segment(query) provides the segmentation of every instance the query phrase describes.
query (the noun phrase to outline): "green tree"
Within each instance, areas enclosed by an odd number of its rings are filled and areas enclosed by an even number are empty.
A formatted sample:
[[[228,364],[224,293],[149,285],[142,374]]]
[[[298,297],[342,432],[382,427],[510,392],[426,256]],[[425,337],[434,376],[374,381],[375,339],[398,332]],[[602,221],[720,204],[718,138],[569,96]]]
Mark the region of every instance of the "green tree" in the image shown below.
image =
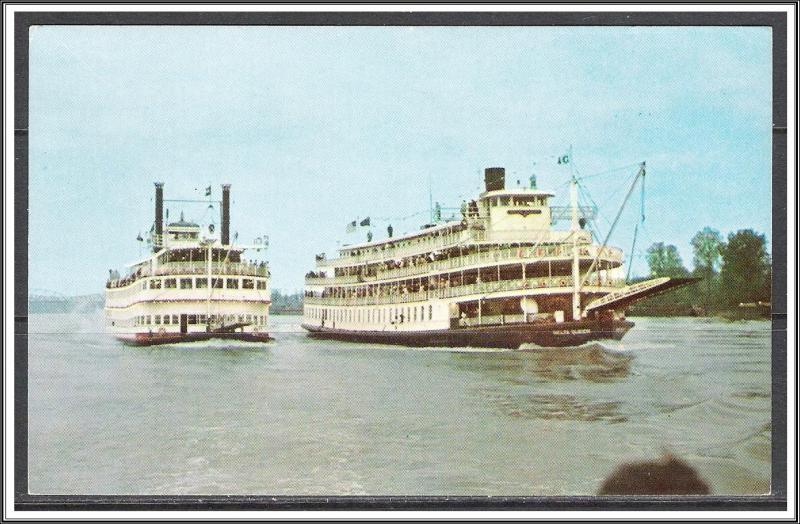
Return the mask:
[[[767,242],[765,236],[750,229],[746,229],[729,234],[727,242],[721,252],[722,258],[722,266],[720,274],[722,289],[725,301],[730,305],[735,305],[741,302],[769,301],[771,297],[770,285],[771,277],[771,260],[766,248]]]
[[[651,245],[647,251],[647,260],[650,271],[651,277],[662,277],[666,276],[673,277],[687,276],[688,272],[684,266],[677,248],[673,245],[665,245],[662,241]]]
[[[696,233],[691,240],[693,252],[694,275],[702,279],[700,286],[704,295],[706,310],[709,310],[718,286],[718,280],[717,276],[721,261],[721,254],[724,247],[724,241],[720,232],[709,227],[705,227],[704,229]]]
[[[691,240],[691,244],[693,248],[693,262],[695,269],[695,273],[699,276],[710,276],[716,273],[720,267],[721,253],[724,246],[724,241],[720,232],[709,227],[705,227],[704,229],[696,233]]]

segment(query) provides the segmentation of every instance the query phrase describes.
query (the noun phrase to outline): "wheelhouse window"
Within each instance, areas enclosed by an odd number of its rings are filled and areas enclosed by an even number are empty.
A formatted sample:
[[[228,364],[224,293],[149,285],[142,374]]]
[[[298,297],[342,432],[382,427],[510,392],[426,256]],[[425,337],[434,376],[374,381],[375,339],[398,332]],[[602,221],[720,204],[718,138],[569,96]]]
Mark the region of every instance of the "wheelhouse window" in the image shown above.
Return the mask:
[[[198,319],[197,315],[188,315],[188,324],[197,324]]]
[[[207,278],[198,278],[196,279],[195,280],[195,287],[199,289],[202,288],[207,288],[208,286],[208,282]]]
[[[251,279],[243,279],[242,282],[242,288],[245,289],[254,289],[254,281]]]
[[[177,283],[175,278],[170,278],[164,280],[164,288],[167,288],[172,289],[177,287]]]
[[[150,289],[161,289],[162,285],[162,283],[161,279],[152,279],[150,282]]]
[[[257,289],[261,290],[265,290],[266,288],[266,281],[264,280],[257,280],[256,283]]]
[[[180,288],[183,289],[191,289],[192,287],[192,279],[190,278],[181,278],[180,281]]]
[[[226,278],[226,285],[227,289],[238,289],[239,287],[239,280],[237,279],[228,278],[227,280]]]
[[[218,289],[222,289],[223,287],[223,279],[219,278],[216,278],[212,279],[212,287]]]

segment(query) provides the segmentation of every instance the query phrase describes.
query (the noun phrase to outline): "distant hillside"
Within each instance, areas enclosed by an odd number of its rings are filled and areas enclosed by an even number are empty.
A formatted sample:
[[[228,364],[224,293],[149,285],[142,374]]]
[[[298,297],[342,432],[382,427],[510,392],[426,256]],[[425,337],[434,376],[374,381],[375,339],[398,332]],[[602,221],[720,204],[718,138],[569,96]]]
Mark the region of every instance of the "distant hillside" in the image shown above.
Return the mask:
[[[271,294],[272,303],[270,307],[270,314],[297,314],[302,313],[303,303],[303,293],[283,294],[278,290],[273,290]]]
[[[28,299],[28,310],[29,314],[61,313],[88,313],[102,310],[104,305],[104,298],[102,294],[90,294],[92,295],[70,296],[72,297],[53,295],[46,296],[40,295],[31,295]]]

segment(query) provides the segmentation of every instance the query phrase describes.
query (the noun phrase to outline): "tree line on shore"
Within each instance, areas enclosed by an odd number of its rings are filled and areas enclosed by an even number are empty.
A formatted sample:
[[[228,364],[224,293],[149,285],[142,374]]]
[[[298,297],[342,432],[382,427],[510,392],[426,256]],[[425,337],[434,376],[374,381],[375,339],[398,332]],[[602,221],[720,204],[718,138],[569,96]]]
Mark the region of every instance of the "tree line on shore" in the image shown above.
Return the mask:
[[[646,257],[650,273],[649,278],[668,276],[673,277],[694,277],[701,279],[694,284],[644,300],[633,307],[632,312],[644,313],[703,314],[717,314],[739,310],[744,307],[765,309],[771,301],[772,261],[767,249],[766,236],[751,229],[743,229],[729,234],[726,240],[720,232],[710,227],[705,227],[694,235],[691,240],[694,270],[690,271],[685,267],[676,246],[660,242],[654,243],[647,249]]]

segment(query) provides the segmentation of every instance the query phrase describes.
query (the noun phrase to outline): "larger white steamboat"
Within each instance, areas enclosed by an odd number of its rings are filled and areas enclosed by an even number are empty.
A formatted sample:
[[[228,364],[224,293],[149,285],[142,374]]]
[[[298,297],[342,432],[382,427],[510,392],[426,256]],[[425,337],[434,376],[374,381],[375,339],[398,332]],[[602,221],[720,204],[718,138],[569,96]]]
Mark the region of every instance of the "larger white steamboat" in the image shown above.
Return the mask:
[[[230,185],[222,185],[221,226],[218,238],[214,235],[213,224],[205,232],[199,224],[185,220],[182,213],[179,221],[163,224],[163,183],[155,183],[155,219],[150,240],[152,252],[149,256],[130,265],[124,277],[112,269],[106,285],[105,309],[107,329],[123,342],[134,345],[147,345],[204,340],[215,338],[244,341],[263,342],[271,340],[267,330],[270,300],[269,270],[266,262],[246,261],[242,254],[248,249],[260,251],[265,245],[246,246],[236,245],[230,241]]]
[[[625,309],[631,302],[691,281],[687,279],[659,278],[627,286],[623,272],[623,254],[620,249],[595,242],[578,205],[577,180],[572,178],[570,207],[562,208],[550,207],[553,193],[533,187],[506,189],[504,168],[485,169],[486,191],[462,210],[461,219],[437,224],[403,236],[343,247],[335,260],[318,255],[316,271],[307,274],[303,326],[312,337],[418,346],[463,346],[517,348],[526,342],[548,347],[575,345],[598,339],[621,339],[634,324],[625,319]],[[557,230],[552,227],[558,213],[572,220],[569,230]],[[644,176],[646,167],[642,164],[633,183]]]

